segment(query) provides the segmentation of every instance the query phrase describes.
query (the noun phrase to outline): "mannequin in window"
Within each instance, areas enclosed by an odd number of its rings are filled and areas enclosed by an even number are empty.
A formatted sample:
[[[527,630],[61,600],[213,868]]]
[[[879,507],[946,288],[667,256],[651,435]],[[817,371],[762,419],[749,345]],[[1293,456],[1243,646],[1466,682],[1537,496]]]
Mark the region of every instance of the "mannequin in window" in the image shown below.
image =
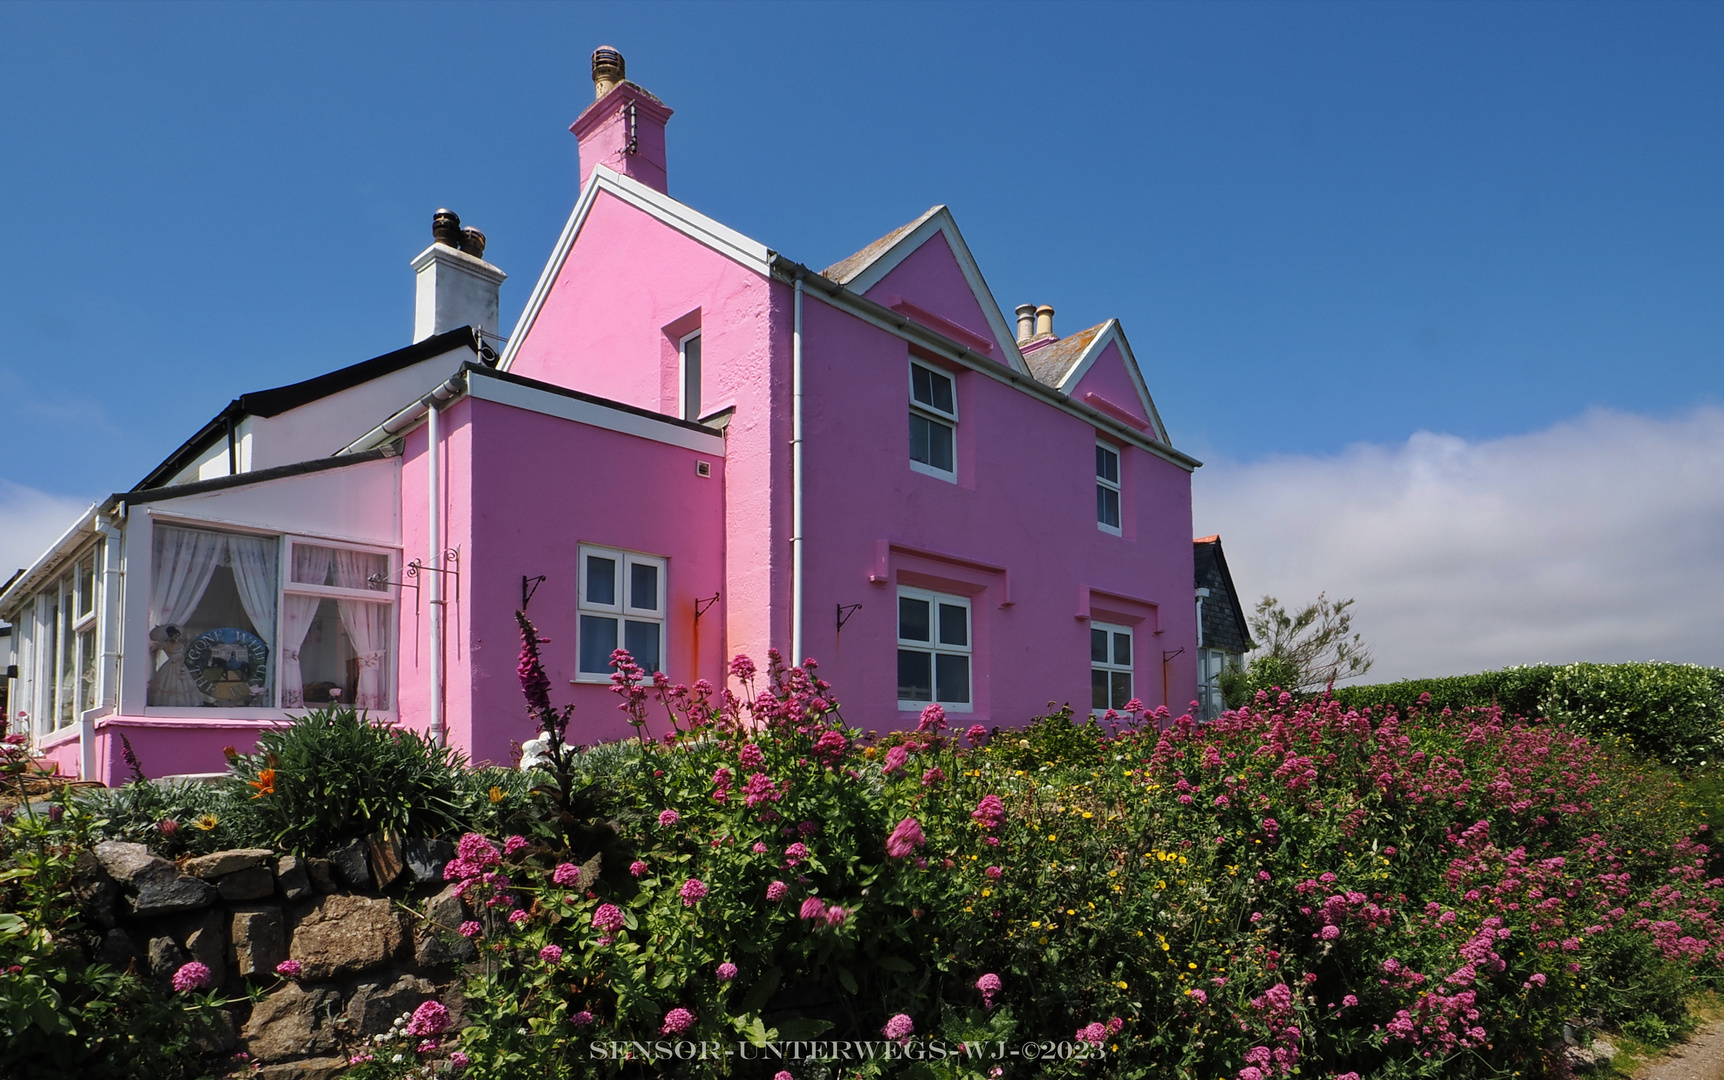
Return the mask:
[[[154,666],[151,673],[147,701],[150,706],[191,707],[203,705],[203,698],[184,662],[187,643],[180,627],[173,625],[155,627],[150,633],[150,649]]]

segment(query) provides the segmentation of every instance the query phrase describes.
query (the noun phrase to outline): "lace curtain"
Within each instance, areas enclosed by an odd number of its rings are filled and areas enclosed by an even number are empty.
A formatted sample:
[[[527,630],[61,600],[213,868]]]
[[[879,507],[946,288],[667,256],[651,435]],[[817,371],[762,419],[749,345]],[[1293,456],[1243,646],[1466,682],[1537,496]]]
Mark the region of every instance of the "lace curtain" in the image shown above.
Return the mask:
[[[223,561],[227,538],[221,534],[157,525],[154,530],[153,547],[154,558],[148,619],[151,629],[168,626],[182,626],[201,601],[216,567]]]
[[[390,607],[387,603],[375,603],[358,600],[340,599],[337,604],[341,622],[357,656],[358,672],[355,706],[362,709],[387,709],[389,704],[385,680]],[[356,589],[372,589],[367,577],[379,569],[380,557],[374,554],[337,549],[333,551],[335,568],[334,583],[338,587]]]
[[[283,709],[304,706],[304,685],[299,653],[320,604],[320,598],[289,593],[283,599],[283,640],[279,651],[280,667],[281,704]],[[294,546],[292,581],[320,583],[327,580],[334,552],[327,548],[299,544]]]
[[[273,537],[230,535],[226,539],[226,561],[232,573],[241,604],[258,637],[271,646],[275,632],[277,592],[276,558],[279,542]]]

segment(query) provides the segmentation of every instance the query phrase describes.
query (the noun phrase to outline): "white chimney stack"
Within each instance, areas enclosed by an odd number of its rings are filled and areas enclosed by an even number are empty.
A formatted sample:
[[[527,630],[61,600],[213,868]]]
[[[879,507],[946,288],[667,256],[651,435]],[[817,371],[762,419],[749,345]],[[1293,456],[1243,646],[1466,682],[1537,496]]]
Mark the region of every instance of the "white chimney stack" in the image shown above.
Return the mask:
[[[499,289],[507,274],[481,258],[485,245],[484,233],[472,228],[462,229],[457,215],[446,209],[438,209],[433,220],[433,243],[410,263],[417,274],[414,342],[464,326],[481,327],[487,337],[499,337]]]

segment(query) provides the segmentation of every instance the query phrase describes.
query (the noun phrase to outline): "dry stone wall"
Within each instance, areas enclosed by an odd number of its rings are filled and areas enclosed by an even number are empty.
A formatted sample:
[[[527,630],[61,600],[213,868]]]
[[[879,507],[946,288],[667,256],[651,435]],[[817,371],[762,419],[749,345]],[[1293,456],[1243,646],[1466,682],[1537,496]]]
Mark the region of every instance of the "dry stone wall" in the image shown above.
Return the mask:
[[[138,842],[106,841],[80,856],[77,891],[85,916],[101,935],[97,959],[141,975],[169,991],[174,974],[194,959],[210,968],[217,988],[233,999],[204,1041],[203,1050],[270,1080],[322,1080],[343,1070],[350,1054],[428,999],[440,999],[460,1024],[462,1002],[458,990],[461,965],[476,959],[474,945],[455,931],[470,914],[441,875],[454,850],[445,841],[373,839],[344,844],[325,858],[307,858],[261,849],[240,849],[169,861]],[[299,973],[291,980],[276,973],[285,960],[298,961]],[[246,995],[252,990],[264,991],[254,1006]]]

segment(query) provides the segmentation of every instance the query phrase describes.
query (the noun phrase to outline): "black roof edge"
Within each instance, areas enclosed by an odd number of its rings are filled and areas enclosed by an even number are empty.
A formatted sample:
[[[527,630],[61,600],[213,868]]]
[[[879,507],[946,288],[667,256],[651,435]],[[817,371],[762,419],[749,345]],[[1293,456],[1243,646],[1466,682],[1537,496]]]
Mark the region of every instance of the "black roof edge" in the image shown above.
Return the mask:
[[[722,431],[701,422],[683,419],[635,406],[473,363],[469,361],[462,368],[467,372],[581,401],[689,430],[711,435],[722,435]]]
[[[158,465],[132,489],[133,493],[154,489],[187,467],[194,459],[226,434],[229,425],[250,414],[267,418],[466,345],[482,356],[490,350],[480,342],[478,333],[469,325],[424,339],[409,346],[293,384],[245,394],[229,403],[227,407]]]
[[[1205,542],[1204,546],[1211,548],[1211,555],[1217,564],[1226,587],[1234,614],[1235,623],[1241,638],[1246,643],[1248,651],[1257,647],[1250,633],[1242,604],[1227,563],[1219,536],[1213,540]]]
[[[183,484],[115,494],[111,497],[132,505],[245,486],[303,474],[313,473],[396,456],[399,451],[393,442],[371,450],[335,457],[314,459],[260,470]]]

